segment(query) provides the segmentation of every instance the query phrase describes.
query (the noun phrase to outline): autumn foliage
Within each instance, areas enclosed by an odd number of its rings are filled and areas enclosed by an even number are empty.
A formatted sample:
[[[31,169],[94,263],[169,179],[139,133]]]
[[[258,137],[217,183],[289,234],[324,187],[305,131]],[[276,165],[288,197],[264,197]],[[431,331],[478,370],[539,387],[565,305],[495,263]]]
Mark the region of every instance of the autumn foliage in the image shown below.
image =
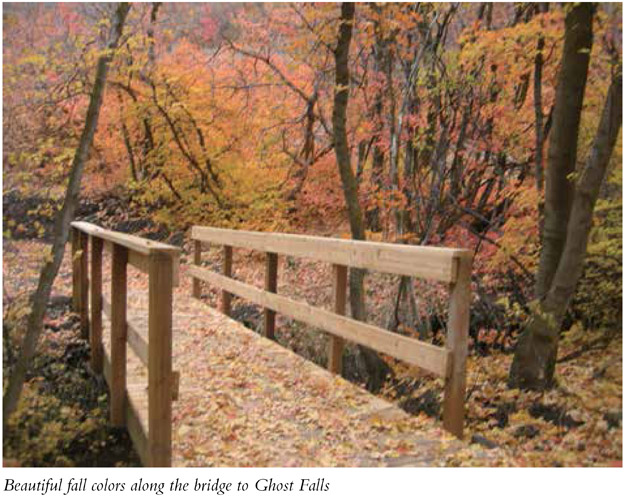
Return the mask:
[[[358,184],[358,200],[364,213],[367,240],[468,248],[474,251],[471,347],[479,355],[511,350],[530,310],[541,245],[545,173],[567,6],[552,4],[367,3],[357,5],[349,56],[350,81],[347,131],[351,162]],[[128,210],[176,233],[197,224],[231,228],[304,233],[349,237],[345,202],[333,149],[334,54],[341,8],[335,3],[217,4],[185,3],[136,3],[128,16],[124,36],[112,61],[94,143],[83,182],[85,199],[117,195],[128,202]],[[100,44],[107,29],[103,4],[12,4],[3,10],[3,167],[5,191],[48,199],[29,215],[50,219],[59,202],[85,116]],[[595,212],[584,270],[564,323],[564,331],[620,329],[622,312],[622,138],[618,138]],[[587,157],[613,73],[622,60],[622,6],[601,3],[594,14],[594,35],[580,130],[578,159]],[[436,314],[446,292],[433,287],[411,288],[412,303],[426,304],[413,314],[395,311],[395,330],[436,340],[444,328]],[[26,230],[22,221],[5,219],[4,238],[20,237]],[[401,284],[388,300],[387,309],[401,302]],[[386,309],[373,307],[375,319],[388,324]],[[43,236],[42,223],[33,229]]]

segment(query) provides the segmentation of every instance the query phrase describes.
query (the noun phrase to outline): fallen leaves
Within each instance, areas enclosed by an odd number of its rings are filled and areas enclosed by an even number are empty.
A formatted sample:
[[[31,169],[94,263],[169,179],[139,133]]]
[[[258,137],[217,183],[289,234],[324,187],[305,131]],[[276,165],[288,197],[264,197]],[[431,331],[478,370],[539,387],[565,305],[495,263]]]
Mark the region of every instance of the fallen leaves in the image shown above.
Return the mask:
[[[191,285],[182,268],[181,285],[175,292],[174,366],[181,371],[180,399],[174,405],[174,456],[176,465],[225,466],[478,465],[609,465],[622,461],[622,346],[614,341],[600,354],[589,352],[557,366],[557,387],[540,395],[506,388],[506,380],[511,356],[499,354],[469,358],[466,438],[464,446],[441,430],[441,423],[422,414],[410,417],[396,408],[406,398],[419,398],[429,390],[434,400],[440,399],[442,383],[400,363],[394,369],[409,390],[388,386],[383,394],[390,402],[385,402],[253,332],[198,301],[191,300]],[[5,300],[34,286],[44,245],[22,241],[10,243],[4,254]],[[129,268],[129,313],[141,315],[146,305],[146,277]],[[71,288],[71,263],[67,253],[54,292],[69,295]],[[68,318],[51,318],[45,341],[55,343]],[[575,352],[586,337],[571,334],[563,348]],[[493,452],[469,441],[476,434],[499,446]],[[58,411],[62,422],[75,417],[74,408],[67,406]],[[312,275],[308,267],[295,269],[302,280]],[[58,424],[52,423],[45,428],[48,434],[59,434]],[[107,257],[104,270],[106,294],[109,290]],[[42,408],[34,405],[26,410],[36,415]],[[89,432],[92,420],[83,421],[84,431]],[[391,417],[383,412],[391,408],[398,411]],[[137,368],[138,377],[146,375]]]

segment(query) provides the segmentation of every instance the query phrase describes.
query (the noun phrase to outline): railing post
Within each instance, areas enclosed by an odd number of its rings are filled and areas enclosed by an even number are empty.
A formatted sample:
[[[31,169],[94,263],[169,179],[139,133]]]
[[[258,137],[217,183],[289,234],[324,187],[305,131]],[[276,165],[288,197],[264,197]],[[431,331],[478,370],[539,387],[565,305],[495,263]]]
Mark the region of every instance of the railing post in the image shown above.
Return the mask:
[[[94,373],[101,374],[103,367],[102,325],[102,262],[103,240],[92,235],[91,240],[91,309],[91,322],[89,332],[90,336],[91,358],[91,366]]]
[[[343,265],[339,265],[333,264],[333,282],[334,304],[334,311],[336,314],[345,315],[346,311],[347,281],[347,267]],[[332,373],[341,374],[342,370],[342,357],[344,345],[343,339],[333,335],[330,338],[328,357],[328,368]]]
[[[172,416],[172,306],[173,264],[171,255],[161,252],[156,252],[150,255],[149,268],[149,306],[148,329],[148,466],[171,466]]]
[[[80,277],[81,267],[78,253],[80,249],[80,233],[78,229],[72,227],[71,232],[71,250],[72,272],[72,307],[74,312],[79,313],[80,311]]]
[[[265,282],[265,290],[273,293],[277,293],[277,280],[278,256],[276,253],[266,252],[266,259]],[[264,334],[267,339],[275,339],[275,311],[265,308],[264,311]]]
[[[223,259],[223,272],[224,276],[231,277],[232,275],[232,246],[224,246]],[[231,294],[223,289],[221,295],[221,312],[229,317],[231,313]]]
[[[466,383],[466,361],[468,349],[468,338],[470,314],[471,290],[471,276],[472,256],[467,251],[467,254],[457,258],[457,279],[450,287],[450,300],[447,330],[446,346],[451,352],[451,368],[448,373],[445,388],[443,410],[443,427],[461,439],[463,434],[465,395]]]
[[[110,409],[111,413],[111,425],[120,427],[125,425],[126,385],[127,330],[127,272],[128,250],[121,245],[113,244],[113,250],[111,288],[111,379],[110,383],[111,395]]]
[[[194,263],[197,267],[201,265],[202,242],[198,240],[194,240]],[[193,278],[192,282],[193,284],[192,292],[192,296],[199,299],[201,294],[201,281],[197,278]]]
[[[83,338],[88,339],[89,337],[89,267],[88,263],[89,237],[86,233],[80,231],[80,249],[82,252],[79,259],[80,271],[80,320],[81,334]]]

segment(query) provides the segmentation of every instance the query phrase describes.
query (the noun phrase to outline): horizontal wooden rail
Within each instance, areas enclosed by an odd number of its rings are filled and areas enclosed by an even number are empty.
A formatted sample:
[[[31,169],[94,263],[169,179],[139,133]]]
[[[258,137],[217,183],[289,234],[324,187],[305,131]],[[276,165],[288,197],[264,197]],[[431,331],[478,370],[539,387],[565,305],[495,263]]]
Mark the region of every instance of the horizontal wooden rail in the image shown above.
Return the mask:
[[[188,273],[193,277],[200,279],[271,310],[311,325],[350,341],[366,346],[399,359],[416,365],[438,376],[447,377],[450,353],[446,349],[413,339],[337,314],[257,288],[208,270],[195,266],[190,266]]]
[[[172,288],[177,282],[179,274],[180,248],[105,229],[89,223],[76,221],[71,223],[72,231],[73,289],[73,306],[81,316],[81,325],[88,329],[93,358],[92,365],[96,373],[103,372],[110,388],[110,416],[112,425],[126,427],[145,466],[171,466],[172,413],[172,401],[178,398],[180,373],[172,371]],[[127,265],[133,266],[148,275],[149,285],[148,295],[149,301],[147,340],[127,317]],[[134,388],[131,396],[127,386],[126,366],[128,344],[147,369],[147,416],[142,419],[132,397],[144,398],[143,388]],[[102,250],[111,252],[111,304],[104,298],[102,292]],[[111,338],[110,360],[102,348],[102,313],[109,317]],[[89,245],[92,249],[91,270],[91,323],[93,328],[89,329],[88,256]]]
[[[139,333],[139,329],[132,321],[127,319],[126,321],[128,342],[131,347],[144,366],[148,366],[148,345],[143,336]],[[106,298],[102,296],[102,306],[104,314],[110,319],[111,317],[111,308],[110,304]]]
[[[194,279],[194,297],[200,297],[200,282],[205,281],[221,288],[222,300],[221,311],[229,315],[230,293],[264,306],[265,310],[265,336],[273,338],[276,312],[319,328],[332,335],[329,345],[328,368],[336,373],[341,373],[343,340],[354,342],[415,365],[445,379],[445,390],[443,406],[443,426],[458,437],[463,435],[469,319],[472,254],[469,250],[392,244],[288,234],[242,231],[194,226],[191,233],[194,244],[194,265],[190,266],[189,273]],[[449,284],[450,297],[445,347],[439,347],[346,317],[347,279],[349,267],[358,268],[441,281]],[[278,254],[312,259],[333,264],[334,313],[277,294]],[[232,279],[232,247],[240,247],[266,253],[265,290]],[[200,267],[202,242],[224,246],[224,275]]]
[[[466,250],[360,241],[280,233],[270,233],[243,231],[197,226],[193,226],[191,234],[194,240],[234,247],[239,247],[261,251],[317,260],[352,267],[429,279],[450,283],[456,281],[457,271],[457,258],[471,254]]]
[[[132,349],[135,354],[144,366],[148,367],[148,343],[140,332],[140,328],[131,321],[131,320],[126,319],[127,333],[127,340],[128,344]],[[174,370],[172,373],[172,389],[173,401],[177,400],[179,392],[179,387],[180,375],[179,371]],[[111,317],[111,308],[110,304],[106,298],[102,297],[102,308],[105,315],[110,319]]]
[[[145,464],[149,463],[148,450],[148,431],[140,419],[137,403],[126,389],[125,394],[125,424],[133,443],[142,463]],[[110,358],[105,354],[103,358],[103,375],[110,388],[111,382],[112,370]]]
[[[96,237],[104,242],[104,249],[108,252],[112,254],[115,243],[124,247],[128,250],[127,260],[130,265],[146,274],[149,272],[149,256],[155,252],[159,252],[170,254],[174,261],[173,269],[174,271],[174,286],[179,286],[179,270],[180,248],[128,234],[104,229],[96,225],[86,222],[76,221],[72,223],[72,227],[83,233],[92,237]]]
[[[145,255],[149,255],[155,251],[167,253],[174,255],[179,255],[181,251],[179,247],[174,246],[119,232],[105,229],[91,223],[80,221],[75,221],[71,223],[72,227],[82,232],[92,236],[96,236],[103,240],[118,244],[132,251]]]

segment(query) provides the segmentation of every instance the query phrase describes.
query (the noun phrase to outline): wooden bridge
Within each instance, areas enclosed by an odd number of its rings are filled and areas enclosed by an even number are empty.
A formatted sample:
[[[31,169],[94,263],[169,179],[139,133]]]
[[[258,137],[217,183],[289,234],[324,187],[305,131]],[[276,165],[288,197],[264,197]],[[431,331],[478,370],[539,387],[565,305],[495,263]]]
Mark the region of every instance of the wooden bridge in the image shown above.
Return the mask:
[[[201,466],[428,465],[444,464],[447,457],[465,446],[453,436],[462,437],[463,428],[470,295],[471,253],[465,250],[388,244],[305,236],[193,227],[194,264],[181,274],[179,248],[104,229],[86,222],[73,222],[72,227],[73,306],[80,313],[82,330],[90,339],[93,371],[104,374],[110,388],[110,420],[113,425],[126,427],[145,466],[195,465]],[[347,274],[349,266],[446,282],[451,286],[446,346],[435,346],[346,317]],[[433,422],[412,416],[335,375],[340,373],[344,341],[354,342],[415,365],[444,379],[443,431]],[[277,294],[278,254],[329,262],[333,265],[334,309],[333,313]],[[329,334],[328,371],[309,362],[274,342],[276,312],[324,330]],[[240,247],[267,253],[264,291],[232,278],[232,247]],[[228,318],[232,293],[264,307],[264,338]],[[223,245],[223,275],[201,267],[202,244]],[[204,280],[221,289],[220,313],[197,300]],[[192,297],[175,289],[181,281],[192,279]],[[136,269],[148,279],[129,279],[128,265]],[[103,276],[110,276],[110,294],[103,290]]]

